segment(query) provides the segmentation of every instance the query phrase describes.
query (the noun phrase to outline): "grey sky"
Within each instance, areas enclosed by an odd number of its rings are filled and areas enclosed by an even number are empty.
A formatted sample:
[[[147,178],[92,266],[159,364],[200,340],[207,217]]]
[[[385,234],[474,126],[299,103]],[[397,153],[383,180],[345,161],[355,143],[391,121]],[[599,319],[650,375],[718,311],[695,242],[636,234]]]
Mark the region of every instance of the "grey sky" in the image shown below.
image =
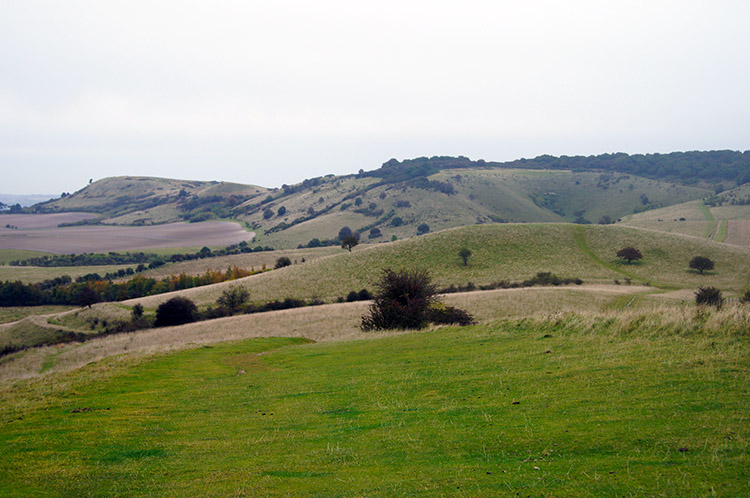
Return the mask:
[[[376,168],[387,159],[437,155],[465,155],[476,159],[507,160],[544,154],[581,154],[750,148],[750,2],[744,1],[425,1],[160,1],[5,1],[0,2],[0,193],[60,192],[77,190],[91,178],[128,174],[231,181],[275,186],[329,173],[342,174]]]

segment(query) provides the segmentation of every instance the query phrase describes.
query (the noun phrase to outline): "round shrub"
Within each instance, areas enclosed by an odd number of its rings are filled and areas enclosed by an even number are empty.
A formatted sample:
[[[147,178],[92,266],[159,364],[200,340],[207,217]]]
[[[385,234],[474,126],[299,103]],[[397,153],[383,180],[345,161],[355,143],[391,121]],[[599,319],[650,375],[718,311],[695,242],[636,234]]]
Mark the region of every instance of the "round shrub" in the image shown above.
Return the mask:
[[[188,323],[195,321],[197,312],[197,308],[193,301],[187,298],[176,296],[159,305],[156,312],[156,319],[155,326],[159,327],[177,325]]]

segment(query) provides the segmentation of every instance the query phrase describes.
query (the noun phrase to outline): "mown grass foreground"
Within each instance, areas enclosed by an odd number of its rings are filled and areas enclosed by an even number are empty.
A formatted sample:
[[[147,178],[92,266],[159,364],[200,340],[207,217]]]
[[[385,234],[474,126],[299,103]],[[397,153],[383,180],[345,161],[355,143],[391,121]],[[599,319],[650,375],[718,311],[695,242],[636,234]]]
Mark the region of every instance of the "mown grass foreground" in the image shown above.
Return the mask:
[[[346,342],[313,344],[303,339],[255,339],[149,357],[109,359],[69,373],[3,386],[0,438],[0,496],[481,496],[747,496],[750,492],[750,421],[749,311],[736,308],[721,312],[674,311],[669,313],[569,314]]]

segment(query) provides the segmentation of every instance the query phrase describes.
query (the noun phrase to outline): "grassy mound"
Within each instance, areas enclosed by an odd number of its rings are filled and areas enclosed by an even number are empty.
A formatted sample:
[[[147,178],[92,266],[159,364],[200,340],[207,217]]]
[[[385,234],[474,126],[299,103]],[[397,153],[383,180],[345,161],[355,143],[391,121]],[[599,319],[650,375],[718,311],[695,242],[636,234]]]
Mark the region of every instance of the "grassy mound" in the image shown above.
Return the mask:
[[[17,383],[0,391],[3,407],[0,417],[0,492],[4,496],[351,496],[593,496],[654,495],[670,497],[741,496],[747,492],[749,460],[747,451],[750,372],[747,364],[749,309],[735,308],[698,314],[693,311],[565,314],[550,318],[499,321],[494,324],[339,343],[304,344],[302,339],[260,339],[200,348],[148,358],[110,359],[65,375]]]
[[[676,234],[666,234],[617,226],[591,226],[556,224],[497,224],[465,227],[373,247],[357,247],[351,254],[343,251],[337,255],[224,284],[181,291],[186,296],[203,305],[211,305],[226,287],[240,284],[249,287],[252,300],[260,302],[288,297],[333,300],[353,290],[372,287],[382,268],[428,268],[440,286],[490,283],[501,280],[522,280],[530,278],[540,271],[550,271],[562,277],[578,277],[588,281],[609,282],[631,278],[635,284],[649,282],[671,288],[694,288],[707,284],[738,293],[750,280],[750,253],[745,250]],[[713,259],[717,268],[709,275],[698,275],[688,270],[688,262],[694,255],[702,255]],[[616,259],[615,252],[628,244],[643,251],[644,260],[629,266]],[[170,297],[164,294],[137,300],[152,309]],[[465,267],[457,253],[464,246],[473,252]]]

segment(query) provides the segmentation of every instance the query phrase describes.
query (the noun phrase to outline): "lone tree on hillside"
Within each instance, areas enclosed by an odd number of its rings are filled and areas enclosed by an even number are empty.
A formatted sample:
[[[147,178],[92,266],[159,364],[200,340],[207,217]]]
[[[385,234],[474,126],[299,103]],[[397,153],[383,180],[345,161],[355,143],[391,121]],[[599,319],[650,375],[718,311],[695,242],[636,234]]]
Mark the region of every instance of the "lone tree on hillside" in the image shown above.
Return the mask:
[[[236,286],[223,291],[222,295],[217,300],[218,305],[228,310],[232,314],[239,312],[249,299],[249,292],[244,286]]]
[[[724,299],[720,290],[714,287],[701,287],[695,292],[696,305],[714,306],[718,309],[720,309],[724,303]]]
[[[419,235],[424,234],[430,232],[430,228],[428,224],[424,223],[421,223],[417,228],[417,234]]]
[[[342,243],[341,247],[345,249],[348,249],[349,252],[351,252],[352,248],[358,245],[358,240],[355,236],[351,235],[345,237],[342,241]]]
[[[345,226],[340,229],[340,230],[338,234],[338,239],[342,241],[343,243],[343,241],[346,237],[353,236],[353,233],[350,227],[346,226]]]
[[[689,263],[689,268],[697,270],[702,274],[706,270],[712,270],[714,267],[714,262],[708,258],[703,256],[694,256]]]
[[[159,305],[156,312],[156,317],[155,326],[158,327],[184,324],[195,321],[197,311],[197,307],[190,299],[177,296]]]
[[[464,247],[460,249],[458,253],[459,257],[463,260],[464,266],[467,266],[468,260],[472,253],[468,248]]]
[[[628,265],[634,260],[639,260],[643,258],[642,253],[637,249],[633,247],[629,246],[620,250],[616,253],[617,257],[626,260]]]

